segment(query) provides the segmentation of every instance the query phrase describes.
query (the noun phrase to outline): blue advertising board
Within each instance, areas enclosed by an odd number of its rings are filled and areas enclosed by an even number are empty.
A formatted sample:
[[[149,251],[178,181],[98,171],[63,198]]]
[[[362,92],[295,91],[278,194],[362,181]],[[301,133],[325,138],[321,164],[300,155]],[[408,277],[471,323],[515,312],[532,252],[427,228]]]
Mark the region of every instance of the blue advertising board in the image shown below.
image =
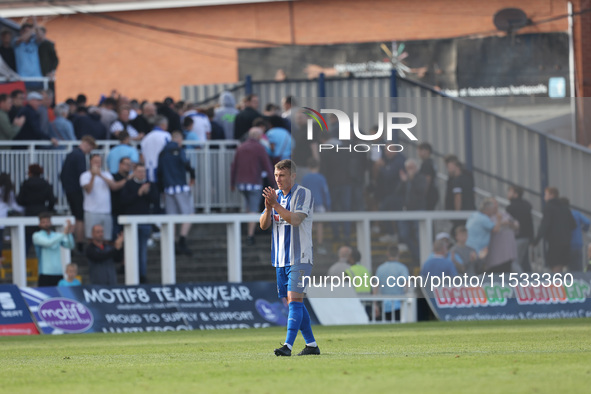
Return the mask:
[[[241,328],[258,328],[276,325],[286,325],[288,310],[281,300],[276,298],[276,285],[268,282],[236,283],[215,283],[168,285],[116,286],[47,287],[41,288],[22,288],[21,291],[43,334],[106,332],[128,332],[230,329]]]
[[[39,334],[28,307],[16,285],[0,285],[0,336],[17,335],[35,335]]]

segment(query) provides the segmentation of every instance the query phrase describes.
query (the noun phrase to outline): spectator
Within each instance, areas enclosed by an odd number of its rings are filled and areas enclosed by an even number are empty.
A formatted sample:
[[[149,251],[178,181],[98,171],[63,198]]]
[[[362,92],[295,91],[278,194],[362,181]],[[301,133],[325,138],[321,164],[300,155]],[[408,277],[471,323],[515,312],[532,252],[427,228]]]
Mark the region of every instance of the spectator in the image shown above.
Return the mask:
[[[41,229],[33,234],[33,241],[38,259],[38,273],[39,271],[38,284],[39,287],[50,286],[57,286],[60,280],[63,279],[63,271],[60,247],[71,249],[75,247],[74,239],[72,235],[73,228],[69,220],[67,222],[62,233],[57,233],[52,229],[50,213],[45,212],[39,215],[39,228]]]
[[[517,252],[517,262],[520,266],[523,272],[530,272],[532,271],[529,259],[529,245],[532,241],[534,237],[534,232],[532,214],[532,207],[530,203],[523,199],[523,189],[517,186],[510,186],[508,190],[507,197],[510,202],[506,209],[511,216],[516,219],[519,224],[519,229],[516,236]]]
[[[23,107],[25,99],[25,94],[21,89],[16,89],[11,92],[10,96],[12,100],[12,105],[9,112],[8,111],[9,117],[11,122],[13,122],[15,118],[20,117],[20,112]]]
[[[206,114],[199,112],[194,104],[188,104],[186,112],[184,114],[184,118],[189,117],[193,119],[192,131],[197,137],[197,141],[204,142],[210,139],[212,130],[210,121]]]
[[[260,128],[252,127],[249,132],[249,138],[236,149],[235,156],[231,166],[231,191],[237,189],[243,194],[247,212],[251,213],[260,212],[259,206],[261,202],[263,186],[262,177],[266,177],[270,186],[275,184],[273,177],[274,171],[268,156],[264,148],[259,142],[264,132]],[[254,235],[256,223],[248,223],[247,245],[255,245],[255,240]]]
[[[0,174],[0,218],[6,218],[11,211],[21,212],[22,214],[23,209],[17,203],[16,198],[15,200],[14,186],[11,179],[9,174],[4,172]],[[4,227],[0,225],[0,267],[2,260],[2,248],[4,241]]]
[[[68,116],[67,115],[68,120],[72,121],[73,120],[73,116],[75,116],[77,108],[76,101],[72,98],[68,98],[67,100],[66,98],[65,104],[67,104],[69,109]]]
[[[13,45],[16,61],[17,73],[22,77],[42,77],[38,48],[41,41],[40,37],[37,33],[38,28],[35,17],[33,20],[34,24],[25,23],[20,28],[19,34],[13,41]],[[39,82],[30,83],[24,83],[29,88],[39,88]]]
[[[92,136],[95,140],[103,140],[107,139],[107,130],[100,120],[101,117],[98,108],[94,107],[88,108],[81,106],[77,110],[77,116],[74,118],[73,123],[74,128],[77,139],[81,139],[85,136],[88,135]]]
[[[129,117],[129,108],[125,107],[121,107],[118,112],[118,118],[111,124],[110,128],[110,132],[111,138],[116,138],[121,141],[118,137],[120,133],[125,132],[128,134],[129,139],[136,141],[140,140],[144,137],[144,133],[140,133],[130,124]]]
[[[432,152],[432,148],[430,144],[426,142],[424,142],[418,145],[418,154],[421,160],[421,166],[419,170],[419,173],[426,177],[427,183],[426,210],[434,210],[439,199],[439,195],[436,183],[437,172],[432,157],[431,159]]]
[[[111,210],[111,190],[118,190],[125,184],[125,180],[114,182],[113,177],[108,171],[102,170],[102,159],[100,155],[96,154],[91,156],[90,161],[90,170],[84,172],[80,177],[80,186],[83,188],[84,198],[83,204],[84,210],[85,235],[87,239],[92,239],[92,228],[97,224],[102,224],[105,234],[105,239],[111,242],[113,233]]]
[[[403,208],[407,211],[416,211],[425,210],[428,184],[426,178],[418,172],[418,163],[413,159],[407,159],[405,162],[405,170],[401,170],[399,175],[400,181],[397,188],[397,199],[402,200]],[[410,251],[412,256],[413,262],[418,263],[420,258],[419,253],[418,221],[397,221],[399,242],[406,244]]]
[[[6,64],[12,71],[17,72],[16,61],[14,49],[12,46],[13,36],[12,32],[8,29],[4,29],[0,34],[0,55]]]
[[[54,146],[58,146],[58,140],[45,133],[42,128],[41,117],[38,111],[44,97],[38,92],[33,91],[27,94],[27,103],[21,110],[18,115],[25,117],[25,121],[19,133],[14,138],[14,140],[26,141],[31,140],[50,140]]]
[[[113,240],[123,230],[122,226],[118,224],[118,217],[121,213],[121,192],[125,182],[124,182],[120,189],[111,190],[111,213],[113,221]],[[126,181],[133,177],[132,168],[132,163],[129,157],[122,157],[120,160],[117,171],[112,173],[113,179],[116,184],[121,184],[122,179]]]
[[[355,290],[358,295],[369,294],[371,291],[369,284],[371,273],[365,266],[361,264],[361,254],[357,248],[352,248],[352,252],[349,260],[351,267],[346,270],[345,273],[347,275],[351,278],[352,283],[362,282],[360,286],[355,286]],[[371,316],[371,309],[369,309],[368,315]],[[361,280],[354,281],[358,276]],[[368,308],[366,304],[366,311]]]
[[[87,105],[87,99],[86,95],[82,94],[78,94],[76,98],[76,108],[81,107],[86,107]]]
[[[25,216],[37,216],[43,212],[49,212],[53,211],[56,200],[53,191],[53,187],[48,181],[43,178],[43,173],[44,169],[38,164],[31,164],[28,168],[28,178],[21,185],[17,199],[18,204],[24,207]]]
[[[285,119],[290,123],[291,123],[292,112],[292,108],[295,104],[295,102],[292,95],[283,98],[282,101],[283,113],[282,111],[281,117]]]
[[[591,224],[590,220],[579,211],[571,207],[569,208],[576,223],[576,228],[572,231],[570,245],[570,258],[568,264],[568,270],[571,272],[583,272],[583,233],[586,233],[589,229]],[[565,205],[570,206],[570,201],[566,197],[561,198]]]
[[[472,173],[464,168],[457,157],[453,155],[449,155],[445,157],[445,161],[449,178],[447,184],[445,202],[445,209],[458,211],[462,210],[466,210],[470,211],[475,210],[474,189],[474,179]],[[452,221],[454,227],[465,224],[463,220]]]
[[[95,140],[90,136],[83,137],[79,146],[74,148],[65,158],[60,175],[61,184],[66,196],[71,213],[76,219],[74,232],[79,251],[82,252],[84,235],[84,219],[83,200],[84,200],[82,188],[80,185],[80,177],[87,169],[86,157],[96,146]]]
[[[271,116],[280,116],[280,109],[276,104],[272,103],[268,103],[264,108],[262,115],[266,118],[268,118]]]
[[[388,149],[388,146],[382,151],[382,158],[374,163],[375,194],[379,211],[397,211],[402,209],[403,203],[397,193],[398,184],[400,183],[400,173],[404,170],[405,166],[406,158],[402,152],[396,152],[394,145],[388,145],[395,149]],[[394,230],[391,222],[385,222],[382,229],[387,233],[379,240],[383,242],[392,242]]]
[[[387,286],[381,287],[373,287],[374,294],[379,295],[379,294],[388,295],[401,296],[405,295],[407,287],[398,287],[395,282],[387,278],[404,278],[408,279],[409,273],[407,266],[399,261],[399,248],[395,245],[389,245],[387,252],[387,260],[378,267],[375,274],[379,279],[380,283],[391,283]],[[393,317],[395,321],[400,321],[401,300],[385,300],[382,305],[385,321],[391,321]],[[395,316],[392,316],[393,311]]]
[[[461,274],[465,273],[470,276],[480,273],[481,269],[479,265],[478,252],[466,244],[468,233],[465,226],[459,226],[455,228],[455,238],[456,244],[450,249],[450,257],[456,267],[457,271]]]
[[[51,184],[42,178],[43,172],[43,168],[37,164],[31,164],[28,168],[28,179],[23,182],[21,186],[16,200],[24,209],[25,216],[37,216],[43,212],[50,212],[54,210],[54,206],[56,201]],[[25,237],[26,251],[27,253],[32,243],[32,236],[35,230],[35,227],[26,227]]]
[[[546,261],[548,265],[554,273],[561,273],[570,260],[570,246],[572,235],[572,231],[576,229],[577,224],[568,206],[563,203],[559,198],[559,192],[557,188],[553,187],[546,187],[545,192],[544,199],[546,203],[543,209],[543,217],[538,230],[538,233],[532,244],[535,246],[543,237],[549,246],[546,252]]]
[[[350,261],[352,253],[352,247],[344,245],[339,248],[338,253],[338,261],[331,265],[328,271],[328,275],[332,277],[332,276],[336,276],[341,277],[350,267],[351,269]]]
[[[194,205],[191,193],[191,188],[195,183],[195,172],[185,154],[183,147],[183,134],[179,131],[172,132],[172,140],[164,148],[160,154],[158,160],[158,178],[164,193],[165,210],[167,214],[186,215],[190,215],[194,213]],[[186,239],[191,227],[191,223],[183,223],[180,229],[180,233],[176,249],[177,253],[181,253],[191,257],[192,254],[186,243]],[[188,172],[190,176],[190,183],[187,185],[186,175]]]
[[[143,164],[139,163],[135,168],[133,172],[133,178],[127,181],[121,192],[121,213],[127,215],[149,215],[151,205],[157,203],[159,198],[158,191],[156,185],[147,180],[146,168]],[[138,224],[138,247],[140,283],[147,283],[147,253],[148,243],[151,233],[152,227],[147,224]]]
[[[445,240],[440,239],[435,241],[433,245],[433,255],[424,263],[420,273],[420,274],[425,280],[429,275],[431,278],[436,276],[442,278],[444,275],[448,277],[453,277],[459,275],[452,261],[446,257],[448,252],[447,249],[447,245]],[[424,285],[428,286],[431,284],[426,284]]]
[[[159,116],[155,119],[155,126],[153,130],[145,136],[141,142],[141,151],[146,169],[147,173],[147,178],[149,182],[156,182],[157,180],[158,158],[162,150],[171,140],[171,134],[167,131],[169,126],[167,117]]]
[[[130,135],[124,130],[118,133],[119,144],[111,149],[107,157],[107,166],[110,173],[114,174],[118,172],[121,159],[126,157],[130,159],[132,163],[137,164],[139,161],[139,154],[136,148],[130,144]]]
[[[495,206],[496,215],[491,215],[491,219],[496,226],[500,222],[499,230],[491,232],[491,237],[488,248],[488,253],[486,257],[485,268],[486,272],[520,272],[520,267],[513,265],[517,258],[517,248],[515,238],[515,234],[519,227],[518,222],[504,210],[499,210],[497,201],[493,199]]]
[[[3,93],[0,96],[0,140],[11,140],[18,134],[22,127],[25,122],[25,116],[20,116],[16,118],[11,122],[9,117],[9,113],[12,103],[11,97]]]
[[[59,281],[58,286],[62,287],[81,286],[81,282],[77,279],[78,271],[78,264],[74,263],[67,264],[65,269],[66,273],[66,278]]]
[[[196,133],[192,130],[193,128],[194,121],[192,117],[185,117],[183,120],[182,126],[182,130],[185,142],[186,141],[195,141],[195,142],[199,141],[199,138]],[[194,144],[189,144],[190,148],[195,148],[200,146],[198,144],[192,145]]]
[[[55,79],[55,73],[59,63],[59,60],[56,52],[54,43],[46,38],[46,27],[39,27],[37,31],[39,44],[38,47],[38,53],[40,66],[42,75],[51,79]]]
[[[263,116],[258,112],[259,100],[258,96],[254,94],[250,94],[245,97],[244,102],[244,109],[237,114],[235,118],[234,125],[234,138],[240,140],[246,139],[248,132],[253,125],[253,121],[257,118]]]
[[[156,125],[156,107],[153,103],[145,102],[140,106],[141,113],[134,118],[130,123],[139,133],[148,134]]]
[[[89,264],[89,280],[90,284],[108,286],[117,284],[116,261],[121,261],[123,256],[123,233],[120,233],[112,246],[105,242],[104,235],[105,231],[102,225],[97,224],[92,227],[91,239],[85,250],[85,255]]]
[[[157,113],[167,118],[168,122],[169,130],[173,131],[177,130],[181,130],[181,120],[180,116],[176,111],[174,107],[174,101],[171,97],[167,97],[162,105],[157,106]]]
[[[221,124],[214,120],[215,113],[214,111],[214,107],[210,106],[204,110],[204,112],[208,118],[210,122],[211,126],[211,133],[210,140],[226,140],[225,132]],[[217,149],[219,145],[215,144],[217,145],[212,145],[212,148]]]
[[[488,247],[490,243],[491,233],[499,230],[502,224],[501,215],[498,211],[498,204],[494,198],[486,198],[483,202],[479,211],[473,213],[467,221],[466,225],[468,236],[466,244],[478,252],[479,256],[484,257],[488,252]],[[491,218],[496,215],[497,220],[495,223]]]
[[[106,97],[102,96],[102,99],[99,104],[98,108],[98,112],[100,115],[100,120],[105,129],[109,131],[109,135],[110,133],[111,126],[118,118],[118,114],[116,111],[118,105],[118,101],[114,96]],[[116,90],[111,93],[116,95]]]
[[[71,141],[76,140],[76,137],[72,123],[68,118],[69,112],[69,105],[63,103],[56,106],[55,111],[55,120],[51,124],[53,132],[58,140],[63,141]]]
[[[292,142],[292,138],[290,132],[284,127],[284,123],[282,118],[276,115],[269,117],[269,123],[271,124],[271,128],[266,132],[266,136],[269,142],[269,148],[267,151],[274,165],[275,164],[282,160],[291,158]]]
[[[308,167],[311,171],[303,177],[301,184],[304,187],[310,190],[314,201],[314,213],[323,213],[331,210],[331,200],[328,185],[325,177],[319,173],[320,164],[315,158],[309,158]],[[323,222],[317,222],[313,224],[316,235],[317,234],[317,246],[318,253],[323,254],[327,253],[326,247],[323,245],[324,241]]]
[[[51,122],[54,118],[54,114],[52,108],[54,95],[52,91],[48,89],[41,92],[42,98],[41,102],[37,110],[39,114],[40,120],[41,129],[45,135],[56,138],[56,136],[51,127]]]
[[[225,139],[230,140],[235,139],[234,132],[234,125],[236,116],[239,112],[236,108],[236,102],[233,95],[229,91],[225,91],[221,93],[219,100],[219,107],[215,109],[214,121],[221,125],[224,130]]]

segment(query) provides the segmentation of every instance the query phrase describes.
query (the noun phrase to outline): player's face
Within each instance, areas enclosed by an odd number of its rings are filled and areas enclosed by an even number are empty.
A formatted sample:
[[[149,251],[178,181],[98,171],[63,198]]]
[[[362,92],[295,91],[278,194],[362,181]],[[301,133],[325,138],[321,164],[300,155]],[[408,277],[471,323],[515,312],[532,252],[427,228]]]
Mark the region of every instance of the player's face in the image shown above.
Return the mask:
[[[296,175],[291,173],[288,169],[276,169],[274,174],[275,176],[275,180],[277,184],[279,189],[286,192],[290,190],[294,184]]]

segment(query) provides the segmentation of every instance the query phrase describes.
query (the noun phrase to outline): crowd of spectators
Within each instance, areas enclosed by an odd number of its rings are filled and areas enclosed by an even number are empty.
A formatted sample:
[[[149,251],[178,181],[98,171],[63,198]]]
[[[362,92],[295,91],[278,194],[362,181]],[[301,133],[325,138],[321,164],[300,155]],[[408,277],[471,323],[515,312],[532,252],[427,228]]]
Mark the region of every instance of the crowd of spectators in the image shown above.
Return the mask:
[[[67,149],[61,141],[76,140],[80,143],[66,156],[60,178],[72,215],[77,219],[71,230],[80,251],[84,250],[84,243],[97,243],[99,228],[104,242],[118,240],[121,229],[116,218],[122,214],[148,214],[152,213],[189,214],[194,212],[192,193],[196,178],[185,153],[185,149],[197,149],[207,140],[238,140],[239,144],[230,172],[230,187],[243,193],[247,213],[261,210],[261,189],[274,184],[272,164],[292,156],[299,165],[298,180],[312,191],[316,203],[315,212],[380,211],[416,211],[437,209],[475,211],[474,177],[455,155],[447,155],[444,160],[448,178],[444,196],[440,199],[436,181],[437,174],[431,145],[425,141],[417,146],[418,159],[408,158],[396,149],[373,149],[366,153],[331,150],[318,154],[318,143],[339,144],[337,119],[329,116],[328,133],[316,133],[312,141],[307,138],[307,118],[297,107],[292,97],[285,97],[281,107],[268,103],[261,113],[258,95],[248,95],[237,104],[232,92],[222,92],[217,106],[201,107],[168,97],[161,102],[131,100],[115,91],[92,106],[83,93],[53,107],[52,90],[24,92],[16,89],[9,95],[0,95],[0,139],[16,141],[51,140],[50,149]],[[574,255],[565,266],[572,270],[582,270],[582,231],[588,231],[588,220],[579,212],[573,212],[570,219],[560,222],[566,215],[567,202],[558,199],[558,191],[553,189],[544,212],[544,220],[536,238],[534,232],[530,204],[523,199],[523,190],[512,185],[507,196],[511,202],[506,210],[500,210],[495,199],[487,199],[468,221],[454,221],[451,231],[456,242],[445,244],[445,254],[458,273],[531,271],[528,249],[543,237],[550,245],[548,260],[552,267],[556,256]],[[5,200],[6,207],[18,203],[25,207],[25,214],[33,216],[52,209],[55,203],[50,184],[42,177],[43,169],[36,163],[29,168],[29,177],[15,201]],[[418,226],[417,221],[397,221],[372,230],[381,234],[381,241],[403,243],[408,250],[411,268],[420,266]],[[140,279],[146,281],[146,250],[153,227],[146,225],[139,228]],[[352,222],[339,222],[330,224],[332,243],[351,243]],[[187,256],[193,255],[186,239],[191,225],[183,224],[177,233],[176,251]],[[92,155],[87,166],[88,156],[100,140],[119,140],[106,157]],[[324,228],[317,223],[315,250],[324,254],[333,248],[326,241]],[[248,227],[246,245],[255,245],[255,225]],[[562,240],[558,247],[552,231],[560,223]],[[12,185],[0,185],[0,190],[15,190]],[[3,149],[20,149],[16,143]]]

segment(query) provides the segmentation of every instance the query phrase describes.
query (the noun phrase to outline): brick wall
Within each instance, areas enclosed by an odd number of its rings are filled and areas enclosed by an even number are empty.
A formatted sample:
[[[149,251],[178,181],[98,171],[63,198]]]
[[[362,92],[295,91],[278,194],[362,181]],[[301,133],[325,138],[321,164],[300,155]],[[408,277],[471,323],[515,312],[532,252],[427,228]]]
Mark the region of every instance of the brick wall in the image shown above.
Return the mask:
[[[474,34],[489,34],[495,30],[492,19],[495,12],[506,7],[520,7],[533,21],[566,13],[566,0],[417,0],[376,0],[372,1],[344,0],[301,0],[293,3],[293,37],[290,22],[290,4],[286,2],[113,13],[109,15],[127,20],[198,33],[237,38],[248,38],[284,43],[311,44],[444,38]],[[261,44],[229,41],[217,41],[147,30],[88,15],[74,15],[54,18],[45,22],[49,38],[55,41],[60,60],[57,76],[57,97],[59,101],[84,91],[93,102],[102,93],[109,93],[113,87],[131,97],[151,99],[162,99],[166,96],[180,97],[180,85],[236,82],[238,71],[236,49]],[[567,31],[567,19],[560,20],[524,29],[519,32],[542,32]]]

